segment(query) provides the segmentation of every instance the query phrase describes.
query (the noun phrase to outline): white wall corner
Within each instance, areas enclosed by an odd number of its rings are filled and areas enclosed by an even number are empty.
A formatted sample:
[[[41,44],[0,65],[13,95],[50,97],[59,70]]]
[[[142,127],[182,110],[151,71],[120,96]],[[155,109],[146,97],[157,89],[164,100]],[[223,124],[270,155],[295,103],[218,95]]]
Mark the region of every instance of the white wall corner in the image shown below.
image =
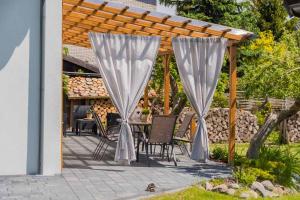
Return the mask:
[[[62,107],[62,75],[61,77],[62,69],[62,0],[44,0],[43,11],[43,40],[42,38],[43,45],[42,52],[43,56],[42,67],[42,107],[41,120],[42,124],[41,129],[42,134],[41,143],[41,175],[53,175],[61,173],[61,139]]]

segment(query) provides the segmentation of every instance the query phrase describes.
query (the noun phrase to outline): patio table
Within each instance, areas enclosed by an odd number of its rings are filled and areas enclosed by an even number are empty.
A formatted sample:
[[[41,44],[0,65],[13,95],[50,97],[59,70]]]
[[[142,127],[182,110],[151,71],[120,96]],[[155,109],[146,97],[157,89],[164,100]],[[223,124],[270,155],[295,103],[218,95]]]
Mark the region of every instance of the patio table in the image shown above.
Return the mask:
[[[80,136],[84,125],[90,125],[88,126],[92,127],[96,124],[95,119],[83,118],[85,119],[76,119],[76,135],[79,135]],[[96,133],[97,135],[97,130]]]
[[[139,162],[139,145],[141,141],[141,137],[146,138],[149,130],[149,126],[150,127],[152,123],[148,121],[145,122],[141,121],[130,121],[128,122],[131,127],[134,127],[135,126],[140,128],[144,130],[142,131],[136,132],[139,134],[137,138],[137,149],[136,158],[136,162]]]

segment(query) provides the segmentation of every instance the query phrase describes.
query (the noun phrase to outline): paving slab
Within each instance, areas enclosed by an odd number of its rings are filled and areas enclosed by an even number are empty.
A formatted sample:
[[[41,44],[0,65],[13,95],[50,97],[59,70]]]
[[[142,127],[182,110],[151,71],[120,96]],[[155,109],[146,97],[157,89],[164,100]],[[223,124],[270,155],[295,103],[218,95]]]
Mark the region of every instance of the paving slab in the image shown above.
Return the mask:
[[[201,163],[193,161],[183,155],[178,148],[174,149],[180,161],[176,167],[165,159],[161,159],[158,155],[150,158],[151,167],[146,166],[146,157],[142,151],[139,163],[134,163],[130,166],[121,165],[113,161],[115,146],[110,146],[102,162],[93,160],[91,155],[98,142],[98,137],[86,135],[84,136],[67,136],[63,141],[64,168],[61,175],[53,176],[0,176],[0,200],[9,199],[25,200],[28,199],[32,200],[36,199],[41,200],[74,200],[78,199],[83,200],[93,200],[136,199],[154,194],[145,191],[149,183],[153,183],[157,186],[156,193],[182,188],[196,183],[206,178],[230,176],[230,169],[224,165],[215,162]],[[158,147],[157,152],[161,152]]]

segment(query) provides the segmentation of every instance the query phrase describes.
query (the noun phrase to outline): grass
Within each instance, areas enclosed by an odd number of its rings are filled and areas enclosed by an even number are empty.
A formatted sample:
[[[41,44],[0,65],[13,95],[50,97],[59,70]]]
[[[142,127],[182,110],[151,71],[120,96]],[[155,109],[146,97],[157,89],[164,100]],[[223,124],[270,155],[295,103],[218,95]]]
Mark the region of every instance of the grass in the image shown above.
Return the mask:
[[[148,200],[239,200],[240,198],[222,194],[219,193],[206,191],[202,189],[200,189],[196,186],[191,186],[191,187],[182,191],[171,194],[166,194],[151,198]],[[240,143],[236,144],[236,152],[240,155],[246,155],[246,154],[249,144],[245,143]],[[296,144],[291,144],[287,147],[289,147],[291,152],[294,153],[299,153],[298,156],[300,156],[300,143],[294,143]],[[298,195],[285,196],[278,198],[275,199],[277,200],[299,200],[300,198],[300,194],[296,194]],[[211,152],[214,148],[219,147],[224,148],[228,148],[228,144],[212,144],[210,147]],[[271,198],[261,198],[261,197],[257,199],[260,200],[271,200]]]
[[[242,155],[246,155],[247,150],[249,146],[249,144],[247,143],[236,143],[235,150],[237,154]],[[289,147],[291,152],[295,154],[296,153],[298,153],[298,156],[300,156],[300,143],[294,143],[287,146]],[[210,146],[210,150],[211,152],[214,148],[219,147],[226,149],[228,148],[228,144],[211,144]]]
[[[195,186],[193,186],[185,190],[171,194],[168,194],[155,197],[148,199],[151,200],[238,200],[242,198],[240,198],[231,196],[217,193],[213,192],[206,191]],[[300,199],[300,195],[294,195],[290,196],[286,196],[278,198],[275,199],[277,200],[298,200]],[[271,200],[271,198],[257,198],[257,200]]]

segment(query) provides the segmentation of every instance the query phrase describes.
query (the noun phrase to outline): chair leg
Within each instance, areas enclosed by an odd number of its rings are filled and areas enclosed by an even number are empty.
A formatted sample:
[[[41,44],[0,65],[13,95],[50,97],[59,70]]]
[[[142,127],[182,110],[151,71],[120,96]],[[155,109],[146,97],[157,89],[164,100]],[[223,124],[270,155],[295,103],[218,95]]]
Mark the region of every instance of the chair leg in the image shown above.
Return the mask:
[[[106,146],[102,154],[102,155],[99,160],[102,160],[104,157],[106,151],[110,143],[106,143]]]
[[[174,165],[177,166],[176,156],[174,150],[174,145],[172,142],[172,148],[171,153],[173,157]]]
[[[148,149],[149,145],[148,143],[145,143],[146,154],[147,162],[148,167],[150,167],[150,163],[149,154],[149,147]]]
[[[191,157],[190,153],[188,149],[184,143],[183,145],[189,157]]]
[[[98,144],[95,149],[93,153],[93,156],[95,156],[103,142],[102,139],[100,139]]]
[[[148,150],[148,143],[145,143],[146,156],[147,162],[148,167],[150,167],[149,155]]]
[[[98,158],[101,157],[101,153],[103,149],[107,143],[105,142],[103,142],[103,143],[99,149],[96,155],[95,156],[95,160],[96,160],[100,159]]]
[[[169,146],[171,145],[167,145],[167,150],[166,148],[167,152],[167,157],[169,163],[170,161],[169,150]]]
[[[101,153],[101,151],[104,146],[106,142],[105,140],[103,141],[102,142],[97,151],[96,153],[95,151],[94,159],[97,159]]]
[[[163,158],[164,160],[165,150],[166,145],[164,144],[163,144],[162,156],[162,160]]]

